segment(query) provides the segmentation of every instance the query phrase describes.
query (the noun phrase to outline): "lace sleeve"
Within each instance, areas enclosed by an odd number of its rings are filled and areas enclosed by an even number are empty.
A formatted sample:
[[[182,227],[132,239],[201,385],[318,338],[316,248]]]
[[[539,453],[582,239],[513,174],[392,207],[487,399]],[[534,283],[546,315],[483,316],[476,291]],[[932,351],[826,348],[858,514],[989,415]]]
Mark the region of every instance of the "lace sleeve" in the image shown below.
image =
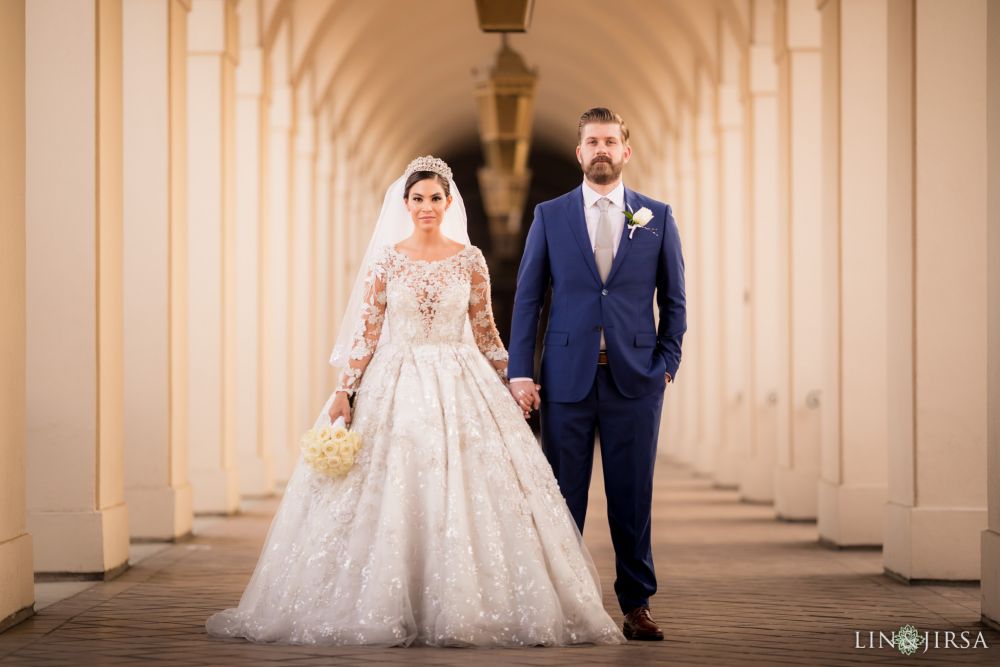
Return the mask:
[[[506,382],[506,374],[508,355],[495,324],[491,302],[491,290],[488,269],[482,253],[477,251],[471,270],[471,287],[468,313],[477,346],[482,353],[493,365],[501,379]]]
[[[386,310],[386,289],[387,275],[385,261],[376,261],[365,279],[365,289],[361,311],[361,315],[352,340],[348,364],[340,378],[336,391],[353,395],[357,389],[362,376],[376,349],[381,332]]]

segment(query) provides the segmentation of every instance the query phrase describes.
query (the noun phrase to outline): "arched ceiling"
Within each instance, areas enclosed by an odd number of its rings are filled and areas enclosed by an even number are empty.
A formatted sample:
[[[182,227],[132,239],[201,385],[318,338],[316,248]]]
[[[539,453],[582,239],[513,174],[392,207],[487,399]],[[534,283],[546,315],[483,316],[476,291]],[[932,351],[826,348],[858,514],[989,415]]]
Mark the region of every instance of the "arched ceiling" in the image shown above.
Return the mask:
[[[315,112],[326,114],[334,140],[347,143],[348,151],[364,156],[373,173],[397,170],[416,153],[443,152],[459,144],[478,140],[473,70],[489,67],[499,46],[499,35],[480,32],[473,0],[425,0],[403,3],[396,0],[264,0],[265,36],[287,31],[287,53],[270,55],[286,57],[293,87],[309,84]],[[745,44],[749,0],[621,0],[617,3],[582,0],[536,0],[529,32],[511,35],[510,43],[539,74],[534,113],[534,137],[571,152],[576,139],[576,118],[583,109],[599,105],[613,107],[628,120],[635,142],[635,171],[646,172],[655,164],[665,134],[675,130],[679,108],[697,106],[697,77],[718,78],[718,34],[724,25],[739,44]]]

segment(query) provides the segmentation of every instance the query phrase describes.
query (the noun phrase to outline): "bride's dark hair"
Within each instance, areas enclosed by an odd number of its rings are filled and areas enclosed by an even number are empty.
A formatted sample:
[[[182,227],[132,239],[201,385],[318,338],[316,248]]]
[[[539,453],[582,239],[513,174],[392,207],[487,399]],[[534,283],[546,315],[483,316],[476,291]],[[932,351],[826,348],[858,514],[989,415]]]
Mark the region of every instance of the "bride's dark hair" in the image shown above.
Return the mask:
[[[414,171],[406,180],[404,186],[404,200],[408,198],[409,192],[413,185],[420,181],[430,179],[436,179],[443,189],[446,197],[450,197],[450,188],[448,180],[437,173],[432,171]]]

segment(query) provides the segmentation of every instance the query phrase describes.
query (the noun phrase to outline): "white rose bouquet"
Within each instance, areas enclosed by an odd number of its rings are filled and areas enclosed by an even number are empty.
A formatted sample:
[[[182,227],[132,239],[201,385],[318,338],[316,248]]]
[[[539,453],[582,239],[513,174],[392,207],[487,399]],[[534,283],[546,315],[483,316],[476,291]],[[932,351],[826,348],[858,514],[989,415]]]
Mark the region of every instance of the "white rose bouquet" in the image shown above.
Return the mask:
[[[347,474],[353,466],[362,444],[360,435],[348,430],[342,417],[332,424],[309,430],[301,437],[300,448],[304,460],[316,472],[332,477],[339,477]]]

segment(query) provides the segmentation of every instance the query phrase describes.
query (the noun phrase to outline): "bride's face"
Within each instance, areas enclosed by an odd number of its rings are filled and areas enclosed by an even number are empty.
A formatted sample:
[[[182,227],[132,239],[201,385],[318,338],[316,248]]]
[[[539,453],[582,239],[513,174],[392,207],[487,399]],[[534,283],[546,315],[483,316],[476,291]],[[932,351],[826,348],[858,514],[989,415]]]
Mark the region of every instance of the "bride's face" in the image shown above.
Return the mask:
[[[446,196],[443,188],[436,178],[432,178],[419,181],[411,187],[406,200],[406,205],[416,229],[423,231],[430,231],[438,228],[443,221],[445,212],[450,205],[452,200],[451,196]]]

